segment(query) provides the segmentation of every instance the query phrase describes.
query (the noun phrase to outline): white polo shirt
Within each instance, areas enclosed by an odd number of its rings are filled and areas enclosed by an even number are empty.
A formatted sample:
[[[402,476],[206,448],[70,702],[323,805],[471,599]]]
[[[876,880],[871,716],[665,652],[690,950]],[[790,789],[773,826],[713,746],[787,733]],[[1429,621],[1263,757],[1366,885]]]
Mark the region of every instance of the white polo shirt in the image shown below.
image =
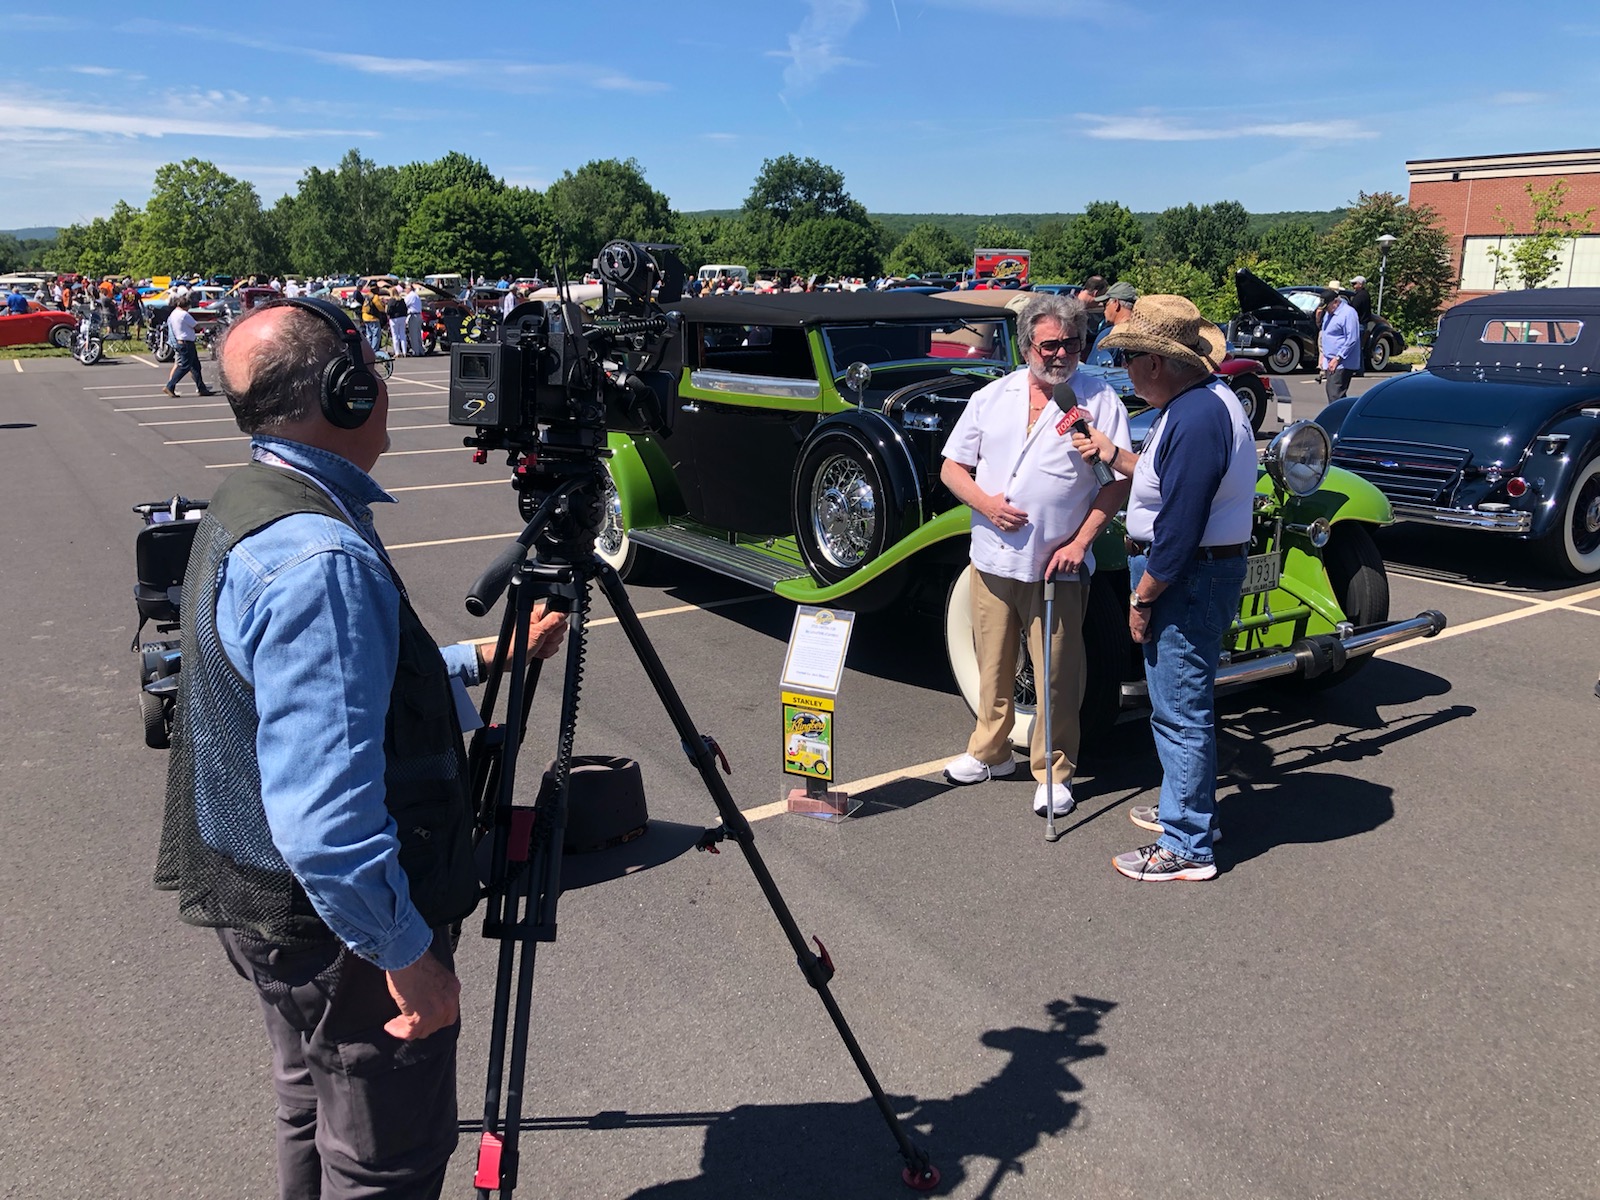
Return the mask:
[[[1052,401],[1046,403],[1030,434],[1027,427],[1030,371],[1025,367],[985,386],[972,396],[944,448],[944,457],[976,469],[976,484],[987,494],[1003,493],[1009,503],[1027,513],[1029,519],[1018,531],[1003,531],[975,510],[972,517],[971,560],[980,571],[1022,581],[1041,581],[1051,555],[1077,533],[1100,491],[1091,467],[1073,447],[1064,412]],[[1077,370],[1070,380],[1089,424],[1107,433],[1116,446],[1132,450],[1126,410],[1110,386]],[[1095,570],[1092,550],[1085,558],[1086,572]]]

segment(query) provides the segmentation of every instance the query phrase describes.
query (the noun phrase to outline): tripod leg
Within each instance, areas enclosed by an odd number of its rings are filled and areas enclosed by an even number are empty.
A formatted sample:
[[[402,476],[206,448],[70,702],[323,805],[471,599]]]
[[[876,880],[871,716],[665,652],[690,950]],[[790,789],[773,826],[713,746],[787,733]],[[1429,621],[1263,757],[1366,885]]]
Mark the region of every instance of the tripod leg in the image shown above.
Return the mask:
[[[610,565],[599,563],[596,576],[620,624],[683,743],[687,747],[729,834],[738,844],[767,901],[796,954],[801,971],[820,998],[899,1147],[905,1165],[901,1178],[915,1190],[931,1190],[940,1180],[927,1155],[908,1138],[828,985],[834,969],[824,950],[821,956],[812,952],[754,843],[753,831],[717,770],[716,758],[695,725],[632,606],[620,577]]]

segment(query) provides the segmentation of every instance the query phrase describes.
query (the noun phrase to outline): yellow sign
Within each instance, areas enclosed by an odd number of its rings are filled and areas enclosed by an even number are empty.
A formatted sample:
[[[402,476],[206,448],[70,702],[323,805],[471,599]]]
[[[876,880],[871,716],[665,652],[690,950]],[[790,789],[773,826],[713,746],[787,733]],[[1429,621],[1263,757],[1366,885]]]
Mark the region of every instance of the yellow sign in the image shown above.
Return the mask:
[[[784,743],[784,773],[826,781],[833,780],[833,733],[834,705],[831,699],[784,691],[782,695]]]

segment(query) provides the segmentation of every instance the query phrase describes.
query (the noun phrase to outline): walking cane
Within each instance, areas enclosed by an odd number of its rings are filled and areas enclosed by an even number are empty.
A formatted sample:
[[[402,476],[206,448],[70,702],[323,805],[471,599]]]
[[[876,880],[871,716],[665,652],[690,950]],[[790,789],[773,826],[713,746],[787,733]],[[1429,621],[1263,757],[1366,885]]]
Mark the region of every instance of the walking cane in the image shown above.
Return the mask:
[[[1054,806],[1054,748],[1052,743],[1051,704],[1051,636],[1053,629],[1053,609],[1055,586],[1054,574],[1047,572],[1044,588],[1044,614],[1042,636],[1042,666],[1044,679],[1036,681],[1036,689],[1040,698],[1038,718],[1044,721],[1043,738],[1046,747],[1047,769],[1047,787],[1046,806],[1047,824],[1045,840],[1054,844],[1062,835],[1056,828]]]

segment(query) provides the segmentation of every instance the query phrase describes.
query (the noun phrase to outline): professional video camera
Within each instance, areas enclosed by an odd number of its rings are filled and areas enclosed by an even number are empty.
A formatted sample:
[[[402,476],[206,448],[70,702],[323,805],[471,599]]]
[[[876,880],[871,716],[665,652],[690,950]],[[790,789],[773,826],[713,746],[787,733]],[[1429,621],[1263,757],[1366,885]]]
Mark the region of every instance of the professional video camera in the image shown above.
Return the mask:
[[[478,430],[466,443],[478,447],[477,461],[486,461],[489,450],[504,449],[516,473],[525,518],[530,515],[533,496],[599,459],[609,430],[670,435],[683,352],[677,315],[663,308],[681,298],[685,271],[672,246],[616,240],[604,245],[594,265],[603,287],[599,307],[592,312],[571,298],[569,287],[556,300],[531,300],[514,307],[501,324],[497,343],[452,345],[448,420]]]

